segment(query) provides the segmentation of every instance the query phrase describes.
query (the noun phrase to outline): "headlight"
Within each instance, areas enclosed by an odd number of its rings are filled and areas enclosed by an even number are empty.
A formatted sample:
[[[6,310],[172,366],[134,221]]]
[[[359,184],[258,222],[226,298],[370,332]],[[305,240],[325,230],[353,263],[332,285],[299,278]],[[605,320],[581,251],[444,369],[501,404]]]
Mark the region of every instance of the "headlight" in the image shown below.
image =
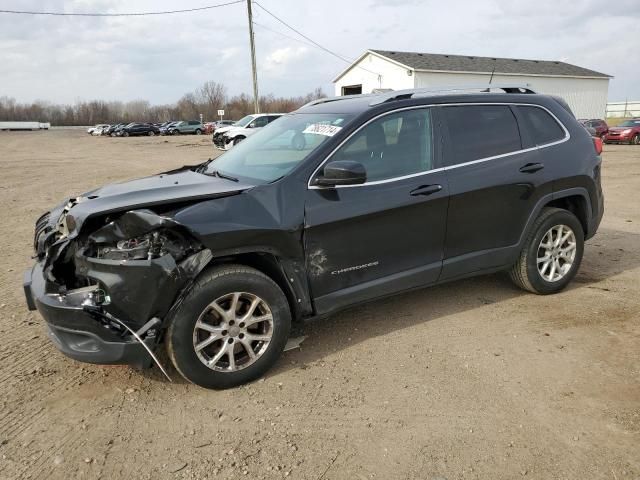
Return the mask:
[[[627,135],[627,134],[631,133],[632,130],[630,129],[626,129],[621,132],[623,135]]]

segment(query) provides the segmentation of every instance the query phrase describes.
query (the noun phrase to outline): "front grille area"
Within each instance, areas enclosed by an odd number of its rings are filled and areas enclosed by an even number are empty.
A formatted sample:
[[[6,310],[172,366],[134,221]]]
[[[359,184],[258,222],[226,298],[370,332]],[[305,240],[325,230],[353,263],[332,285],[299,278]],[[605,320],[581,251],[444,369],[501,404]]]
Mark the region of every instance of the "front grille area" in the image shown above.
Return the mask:
[[[224,137],[222,133],[218,134],[215,134],[213,140],[214,145],[218,147],[223,148],[225,144],[224,139]]]
[[[49,224],[50,216],[50,212],[47,212],[37,219],[35,226],[34,239],[34,244],[33,244],[35,253],[39,256],[44,253],[44,239],[47,233],[51,231],[51,228]]]

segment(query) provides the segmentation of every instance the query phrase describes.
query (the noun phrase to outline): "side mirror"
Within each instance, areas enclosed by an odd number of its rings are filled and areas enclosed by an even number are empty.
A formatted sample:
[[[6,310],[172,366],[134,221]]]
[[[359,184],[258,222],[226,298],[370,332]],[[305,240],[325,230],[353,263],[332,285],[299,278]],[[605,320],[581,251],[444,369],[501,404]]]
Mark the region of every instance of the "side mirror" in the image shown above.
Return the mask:
[[[325,165],[322,176],[317,177],[314,183],[315,185],[329,187],[345,185],[355,185],[365,183],[367,178],[365,168],[361,163],[353,161],[332,161]]]

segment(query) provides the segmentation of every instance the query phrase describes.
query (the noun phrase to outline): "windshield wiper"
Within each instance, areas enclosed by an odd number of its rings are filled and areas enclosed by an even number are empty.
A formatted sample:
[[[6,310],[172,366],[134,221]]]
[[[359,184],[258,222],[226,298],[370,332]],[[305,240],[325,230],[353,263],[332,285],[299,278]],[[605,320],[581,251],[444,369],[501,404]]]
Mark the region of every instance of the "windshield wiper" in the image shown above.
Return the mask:
[[[204,173],[209,164],[214,160],[213,158],[209,158],[208,160],[197,166],[197,167],[195,170],[195,172],[200,173]]]
[[[239,182],[239,179],[229,175],[224,174],[217,170],[212,170],[214,171],[206,172],[201,172],[207,175],[212,176],[216,176],[220,178],[226,179],[235,182]]]

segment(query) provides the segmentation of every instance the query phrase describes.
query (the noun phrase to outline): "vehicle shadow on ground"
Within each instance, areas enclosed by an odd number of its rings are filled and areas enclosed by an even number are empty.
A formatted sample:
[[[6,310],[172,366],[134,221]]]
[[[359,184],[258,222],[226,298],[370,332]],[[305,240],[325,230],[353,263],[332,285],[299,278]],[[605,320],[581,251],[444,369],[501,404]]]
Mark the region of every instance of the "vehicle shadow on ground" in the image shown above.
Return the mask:
[[[457,281],[400,294],[347,309],[327,318],[307,322],[295,328],[293,335],[303,335],[307,337],[300,348],[285,353],[282,358],[266,376],[270,377],[321,360],[327,356],[369,339],[390,334],[395,331],[413,327],[443,317],[532,294],[523,291],[512,284],[505,272]],[[626,271],[640,267],[640,234],[602,228],[596,237],[588,241],[580,271],[566,291],[582,288],[610,289],[597,284]],[[175,383],[186,383],[164,355],[162,365],[169,365],[169,373]],[[143,374],[150,379],[161,382],[168,382],[155,367]],[[540,295],[539,301],[544,302],[546,297]]]

